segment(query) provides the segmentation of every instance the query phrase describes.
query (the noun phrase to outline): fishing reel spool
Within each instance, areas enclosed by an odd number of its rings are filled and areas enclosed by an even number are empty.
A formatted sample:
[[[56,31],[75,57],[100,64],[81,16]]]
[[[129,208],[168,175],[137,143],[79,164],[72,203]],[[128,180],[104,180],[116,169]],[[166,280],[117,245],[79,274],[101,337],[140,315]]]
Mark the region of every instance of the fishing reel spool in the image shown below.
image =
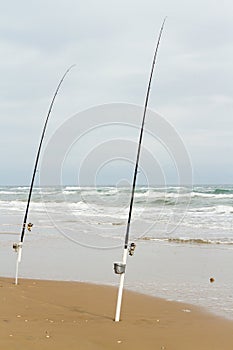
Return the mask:
[[[32,223],[28,223],[27,226],[28,231],[31,232],[31,230],[33,226],[33,224]]]
[[[128,250],[130,256],[133,256],[136,248],[136,244],[132,242],[129,247]]]
[[[13,243],[13,248],[16,253],[18,252],[21,247],[22,249],[22,242],[18,242],[20,243]]]

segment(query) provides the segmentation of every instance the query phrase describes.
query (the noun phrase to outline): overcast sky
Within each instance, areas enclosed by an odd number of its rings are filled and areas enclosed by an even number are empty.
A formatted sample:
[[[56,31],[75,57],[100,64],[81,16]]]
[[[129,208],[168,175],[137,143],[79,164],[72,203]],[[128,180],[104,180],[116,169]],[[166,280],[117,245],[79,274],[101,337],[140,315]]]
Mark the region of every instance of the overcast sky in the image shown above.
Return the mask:
[[[170,123],[182,139],[192,162],[194,183],[233,183],[233,5],[232,1],[196,0],[143,0],[119,0],[79,1],[75,0],[1,1],[0,22],[0,92],[0,118],[1,122],[0,137],[1,150],[0,155],[1,168],[0,185],[27,185],[30,181],[33,164],[48,107],[59,79],[67,68],[73,63],[77,65],[66,79],[56,100],[47,131],[44,149],[55,131],[73,115],[94,106],[116,102],[143,105],[146,91],[151,62],[159,30],[164,17],[168,16],[160,47],[149,104],[150,109],[156,111]]]

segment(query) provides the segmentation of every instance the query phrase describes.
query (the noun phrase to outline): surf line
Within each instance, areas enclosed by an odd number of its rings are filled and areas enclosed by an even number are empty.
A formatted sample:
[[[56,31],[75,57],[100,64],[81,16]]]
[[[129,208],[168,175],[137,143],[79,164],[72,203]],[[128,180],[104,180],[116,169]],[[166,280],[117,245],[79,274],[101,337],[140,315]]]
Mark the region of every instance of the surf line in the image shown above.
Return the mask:
[[[122,300],[123,294],[124,282],[126,267],[128,253],[132,256],[136,247],[133,242],[129,247],[129,239],[131,219],[133,206],[137,175],[138,171],[138,167],[142,142],[145,121],[148,103],[153,75],[157,56],[159,46],[163,30],[165,24],[166,18],[163,21],[159,34],[154,54],[152,64],[147,90],[144,107],[141,127],[138,145],[137,155],[136,160],[133,179],[129,211],[127,224],[124,244],[123,253],[123,257],[122,262],[114,263],[114,272],[120,275],[120,280],[118,292],[116,309],[115,318],[115,322],[119,322],[120,318]]]
[[[33,224],[29,223],[27,225],[27,219],[30,205],[33,188],[39,160],[41,150],[43,141],[45,134],[48,122],[54,103],[59,90],[66,76],[69,72],[75,65],[71,65],[66,71],[59,82],[59,83],[56,89],[49,107],[42,133],[36,157],[35,162],[34,168],[32,176],[30,188],[29,190],[27,204],[25,213],[23,221],[21,234],[19,243],[15,243],[13,244],[13,248],[17,254],[16,266],[15,285],[19,284],[18,283],[18,277],[19,263],[21,262],[22,254],[22,249],[24,240],[26,225],[29,232],[30,231],[31,231]]]

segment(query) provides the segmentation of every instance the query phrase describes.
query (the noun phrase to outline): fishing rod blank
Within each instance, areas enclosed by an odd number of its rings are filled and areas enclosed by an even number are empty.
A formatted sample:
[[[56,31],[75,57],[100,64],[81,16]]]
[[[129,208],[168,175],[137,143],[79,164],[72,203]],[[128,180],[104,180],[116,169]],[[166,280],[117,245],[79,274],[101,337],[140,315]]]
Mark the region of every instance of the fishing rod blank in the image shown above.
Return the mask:
[[[19,263],[21,262],[22,250],[23,243],[24,239],[26,226],[30,232],[33,225],[34,224],[28,223],[27,225],[27,220],[30,204],[33,188],[36,173],[42,145],[49,118],[56,98],[58,92],[64,79],[69,72],[75,65],[71,65],[66,71],[62,77],[57,87],[52,99],[47,115],[42,133],[36,157],[31,183],[29,191],[26,209],[22,226],[22,229],[19,243],[14,243],[13,245],[13,249],[18,253],[17,257],[16,266],[16,272],[15,283],[17,286],[18,282],[18,271]]]
[[[165,18],[162,24],[156,46],[153,59],[152,64],[150,75],[144,107],[141,127],[138,145],[137,155],[136,160],[134,174],[133,179],[131,196],[129,210],[127,225],[126,230],[124,246],[123,257],[122,263],[114,263],[114,270],[116,274],[120,274],[120,282],[119,286],[117,302],[115,318],[115,322],[119,322],[120,318],[121,307],[123,292],[125,274],[127,259],[128,251],[129,255],[133,255],[136,246],[132,242],[129,248],[129,238],[131,219],[134,200],[134,196],[139,163],[141,147],[143,134],[146,115],[151,85],[157,55],[161,37],[163,30],[166,18]]]

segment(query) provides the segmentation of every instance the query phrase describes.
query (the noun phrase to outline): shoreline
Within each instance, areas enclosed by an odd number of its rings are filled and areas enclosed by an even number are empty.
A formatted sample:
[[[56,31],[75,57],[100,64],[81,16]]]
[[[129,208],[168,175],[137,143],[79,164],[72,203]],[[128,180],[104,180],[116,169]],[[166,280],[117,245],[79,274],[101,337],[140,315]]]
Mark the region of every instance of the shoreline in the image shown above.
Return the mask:
[[[231,269],[232,263],[232,248],[226,247],[200,246],[163,244],[155,242],[148,245],[147,242],[140,242],[137,246],[136,254],[128,260],[125,287],[129,290],[169,300],[182,302],[202,307],[214,314],[233,320],[232,296],[233,287],[233,277]],[[42,236],[33,234],[28,236],[23,248],[23,258],[20,264],[19,278],[27,278],[45,280],[72,281],[79,281],[104,285],[118,286],[118,279],[113,270],[113,261],[121,261],[122,249],[114,250],[88,249],[73,243],[61,236],[55,235]],[[12,250],[12,237],[7,237],[0,248],[0,255],[1,275],[7,277],[14,275],[16,258],[15,254]],[[214,283],[210,283],[210,278],[214,278]]]
[[[56,281],[35,279],[19,279],[19,285],[15,286],[12,278],[0,277],[0,296],[1,309],[0,346],[6,350],[12,350],[20,348],[27,349],[85,349],[125,349],[131,348],[135,350],[144,348],[149,349],[195,350],[200,349],[233,349],[233,322],[222,317],[209,313],[205,309],[185,303],[170,301],[126,290],[124,292],[121,317],[121,321],[117,323],[113,322],[117,293],[116,287],[79,282]]]

